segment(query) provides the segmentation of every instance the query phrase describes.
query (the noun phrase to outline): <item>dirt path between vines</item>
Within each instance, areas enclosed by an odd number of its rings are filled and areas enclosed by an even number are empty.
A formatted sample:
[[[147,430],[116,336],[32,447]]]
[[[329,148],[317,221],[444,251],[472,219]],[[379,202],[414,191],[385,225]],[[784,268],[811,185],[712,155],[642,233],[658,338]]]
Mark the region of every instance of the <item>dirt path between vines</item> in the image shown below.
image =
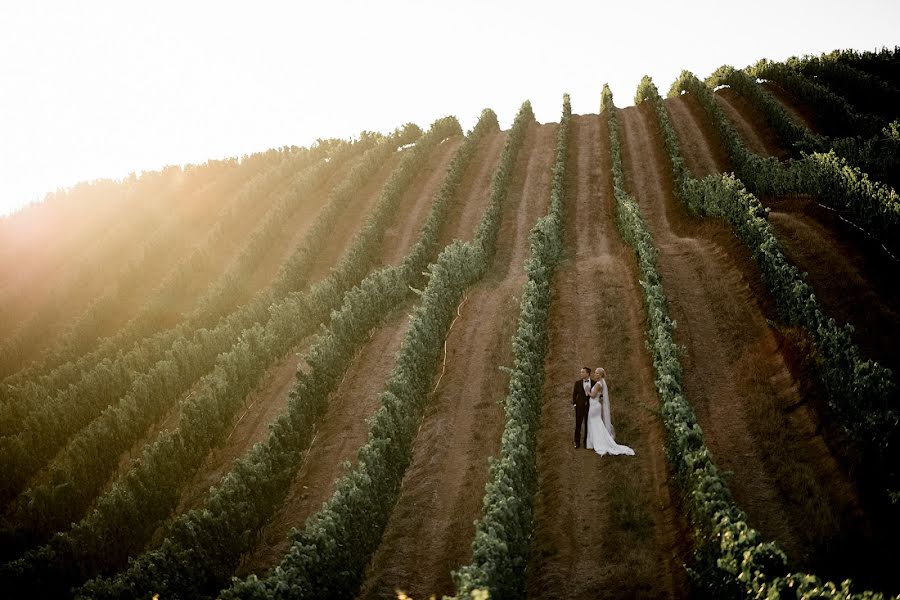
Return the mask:
[[[816,416],[799,390],[812,387],[789,369],[790,360],[766,319],[775,313],[748,251],[738,242],[730,227],[720,220],[693,220],[674,196],[654,115],[641,109],[622,110],[624,133],[623,153],[629,185],[639,204],[660,252],[658,260],[664,288],[669,299],[671,316],[678,324],[674,340],[687,349],[682,357],[686,395],[693,405],[716,465],[729,475],[728,482],[737,505],[748,514],[749,523],[765,536],[778,542],[795,567],[813,571],[828,578],[842,579],[851,573],[854,556],[874,554],[865,545],[863,532],[868,528],[852,483],[844,476],[819,431]],[[713,144],[708,138],[688,144],[681,140],[682,153],[692,156],[693,164],[715,162]],[[670,111],[673,121],[684,117],[682,112]],[[687,127],[683,122],[675,130]]]
[[[793,120],[809,129],[815,133],[822,133],[816,122],[816,118],[814,113],[800,103],[787,91],[775,82],[768,81],[761,84],[764,90],[772,94],[775,98],[789,114]]]
[[[328,409],[308,452],[292,483],[285,501],[262,532],[255,548],[243,558],[237,570],[238,575],[253,573],[261,574],[282,560],[289,547],[288,532],[294,527],[301,528],[307,517],[316,511],[333,494],[333,482],[343,474],[344,461],[355,463],[357,451],[366,442],[368,434],[368,419],[378,407],[378,396],[394,365],[394,358],[404,339],[412,303],[399,309],[380,326],[353,361],[344,380],[330,399]],[[463,138],[452,138],[441,147],[401,201],[409,208],[403,221],[397,223],[387,235],[381,263],[397,262],[408,253],[414,243],[432,205],[432,201],[444,179],[451,160]]]
[[[713,128],[702,107],[690,93],[664,100],[680,144],[685,164],[694,177],[701,178],[707,175],[732,169],[726,152],[719,140],[718,134]],[[666,163],[662,172],[668,176],[670,169]],[[701,151],[689,152],[684,149],[700,147]],[[715,145],[711,148],[708,140],[715,140]],[[641,155],[642,160],[649,160],[645,155]]]
[[[811,568],[838,578],[851,577],[861,585],[880,589],[899,586],[893,570],[884,563],[885,556],[874,549],[884,546],[893,537],[896,526],[878,505],[867,506],[861,495],[859,468],[834,423],[821,413],[824,393],[803,358],[808,351],[798,347],[790,333],[783,354],[793,359],[790,365],[805,400],[813,400],[801,407],[794,419],[806,419],[795,437],[807,434],[813,439],[804,445],[788,438],[783,429],[765,437],[772,451],[802,457],[792,464],[776,463],[775,468],[782,494],[806,506],[806,512],[818,513],[811,526],[803,530],[811,544],[818,540],[808,563]],[[762,201],[771,209],[769,220],[788,260],[803,271],[826,312],[840,323],[849,322],[858,328],[853,337],[864,353],[896,369],[898,354],[892,342],[900,326],[895,306],[900,294],[896,276],[897,265],[881,248],[810,198],[769,198]],[[748,117],[746,104],[735,103],[738,116],[754,129],[740,133],[744,138],[769,139],[777,144],[777,138],[764,119]],[[759,290],[756,295],[769,299],[768,290]],[[835,473],[837,459],[842,461],[840,473]],[[789,412],[798,410],[796,405],[780,409]],[[704,151],[702,147],[693,146],[690,151]],[[776,148],[776,154],[788,154],[781,148]],[[805,460],[807,467],[797,466]],[[817,478],[818,484],[808,482]]]
[[[177,426],[180,413],[181,401],[191,393],[198,383],[195,381],[190,390],[181,396],[167,408],[156,422],[149,426],[136,442],[125,452],[120,455],[117,465],[112,471],[106,483],[98,494],[97,499],[110,490],[113,484],[131,468],[131,461],[140,457],[145,445],[153,443],[161,432]],[[344,170],[340,170],[335,176],[324,182],[305,198],[307,207],[316,210],[298,211],[306,215],[304,220],[294,219],[300,229],[306,230],[317,211]],[[296,357],[293,353],[268,373],[259,388],[266,389],[274,385],[289,385],[293,379],[286,379],[284,363],[290,363],[293,358],[293,372],[296,368]],[[47,477],[51,467],[58,464],[68,450],[67,446],[59,451],[54,459],[32,479],[31,485],[47,483]],[[283,406],[274,409],[264,404],[251,420],[262,421],[260,429],[264,429],[274,416]],[[210,486],[217,482],[222,473],[218,473],[213,481],[204,479],[200,488],[194,490],[193,499],[203,499]],[[255,405],[259,389],[247,399],[248,414]],[[234,456],[230,456],[225,468],[229,468]],[[259,439],[253,439],[246,447],[248,448]],[[212,452],[211,456],[222,450],[220,447]],[[273,239],[273,244],[279,243]]]
[[[900,337],[900,284],[898,263],[891,259],[871,241],[846,230],[847,226],[811,199],[779,199],[767,199],[766,204],[771,210],[769,220],[788,259],[807,275],[807,282],[811,285],[825,312],[840,324],[849,323],[856,328],[852,336],[864,355],[888,366],[896,374],[900,373],[900,348],[896,342]]]
[[[468,170],[467,179],[461,187],[459,196],[449,212],[446,226],[442,231],[440,246],[444,247],[454,239],[469,241],[474,238],[475,231],[482,217],[490,195],[491,184],[509,133],[505,131],[498,131],[487,136],[476,151]]]
[[[393,265],[400,264],[418,237],[432,206],[432,202],[445,178],[453,156],[463,141],[463,136],[456,136],[441,143],[437,151],[437,160],[433,160],[425,167],[408,194],[414,197],[427,198],[427,202],[406,203],[410,208],[404,219],[396,221],[385,232],[385,242],[386,248],[382,264]]]
[[[290,547],[289,532],[293,527],[302,528],[306,518],[315,512],[333,494],[333,482],[343,474],[345,461],[355,462],[357,450],[366,443],[368,432],[367,420],[378,407],[378,395],[383,389],[383,384],[394,365],[394,356],[400,348],[406,332],[411,304],[399,309],[378,328],[362,350],[352,361],[344,379],[330,399],[326,415],[319,426],[309,450],[301,458],[301,466],[293,480],[288,495],[271,520],[262,531],[254,549],[243,558],[235,574],[241,577],[254,573],[261,575],[280,562]]]
[[[645,315],[633,252],[622,240],[616,227],[616,210],[612,189],[608,134],[605,116],[587,115],[573,118],[570,167],[572,171],[565,221],[564,259],[555,278],[550,317],[550,338],[537,458],[538,480],[530,561],[526,571],[526,591],[529,598],[620,598],[629,597],[684,598],[687,574],[683,567],[689,547],[682,541],[688,532],[669,485],[662,425],[655,413],[659,410],[651,361],[644,344]],[[574,418],[570,400],[572,387],[582,365],[606,368],[616,440],[635,449],[635,457],[601,457],[591,450],[572,448]]]
[[[724,470],[742,474],[729,482],[738,505],[748,513],[752,524],[768,537],[777,539],[793,555],[796,551],[789,510],[779,501],[779,494],[747,425],[746,405],[759,403],[779,393],[792,396],[791,386],[775,389],[770,382],[791,383],[782,376],[787,369],[775,357],[777,348],[741,269],[732,261],[724,244],[732,234],[725,223],[709,220],[701,224],[687,218],[676,203],[651,113],[637,109],[624,109],[621,113],[623,129],[623,158],[629,190],[638,202],[659,252],[658,262],[664,289],[670,303],[670,315],[678,324],[674,340],[687,348],[682,358],[687,398],[693,405],[717,465]],[[710,152],[692,152],[696,147],[707,148],[704,138],[680,139],[686,163],[699,170],[699,165],[706,165],[702,172],[694,171],[695,177],[718,170]],[[693,117],[678,109],[685,104],[681,96],[670,112],[677,133],[693,127]],[[771,350],[769,357],[760,350]]]
[[[730,122],[737,131],[750,151],[762,156],[774,156],[782,160],[788,158],[788,152],[781,147],[775,131],[768,126],[764,115],[731,88],[724,88],[714,94],[716,100]]]
[[[545,214],[549,203],[549,188],[558,124],[531,125],[523,145],[509,193],[498,240],[498,253],[485,279],[467,292],[459,317],[448,337],[445,370],[429,402],[413,448],[412,460],[404,478],[399,497],[378,550],[368,568],[359,598],[395,598],[398,588],[417,598],[454,593],[450,572],[467,563],[471,555],[470,546],[488,475],[488,457],[498,455],[505,416],[500,401],[506,394],[509,378],[499,367],[512,365],[511,338],[515,331],[521,289],[526,279],[522,266],[528,251],[528,234],[536,219]],[[481,193],[489,196],[489,185]]]

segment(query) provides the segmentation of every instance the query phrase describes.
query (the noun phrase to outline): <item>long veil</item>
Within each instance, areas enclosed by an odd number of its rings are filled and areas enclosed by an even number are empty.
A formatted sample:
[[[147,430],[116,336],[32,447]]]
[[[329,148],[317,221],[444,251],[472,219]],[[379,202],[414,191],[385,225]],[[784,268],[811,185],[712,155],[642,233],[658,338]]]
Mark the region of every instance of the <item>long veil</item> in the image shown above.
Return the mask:
[[[603,422],[611,438],[615,438],[614,428],[611,421],[609,397],[607,385],[605,379],[601,379],[602,391],[602,414]]]

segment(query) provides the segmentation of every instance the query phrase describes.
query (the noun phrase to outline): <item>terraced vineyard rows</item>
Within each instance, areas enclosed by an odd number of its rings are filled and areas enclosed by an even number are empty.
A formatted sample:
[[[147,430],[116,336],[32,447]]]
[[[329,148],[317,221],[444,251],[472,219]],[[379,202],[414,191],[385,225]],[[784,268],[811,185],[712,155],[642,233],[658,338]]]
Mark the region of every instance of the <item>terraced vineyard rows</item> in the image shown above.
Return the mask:
[[[816,556],[824,547],[856,554],[868,547],[863,539],[854,547],[845,536],[859,528],[857,522],[841,523],[841,515],[851,513],[857,501],[816,431],[817,422],[804,405],[800,390],[804,383],[791,373],[789,359],[769,325],[763,284],[725,223],[692,223],[676,203],[671,182],[666,174],[660,138],[652,139],[655,116],[648,110],[627,109],[623,112],[625,164],[657,165],[657,173],[634,175],[635,184],[656,180],[662,187],[655,193],[638,189],[635,195],[660,250],[659,263],[663,283],[669,298],[672,318],[682,326],[675,333],[675,342],[684,345],[685,393],[690,398],[717,466],[741,476],[728,482],[736,502],[748,515],[748,522],[769,539],[777,540],[787,554],[808,570],[825,563],[837,565],[853,563],[849,556]],[[706,137],[679,144],[685,149],[686,163],[711,167],[693,173],[699,177],[724,170]],[[695,122],[679,122],[692,113],[674,107],[686,104],[684,96],[667,101],[676,131],[700,131]],[[782,451],[792,457],[790,468],[779,465]],[[850,573],[835,573],[837,579]]]
[[[502,220],[496,257],[484,275],[485,280],[468,290],[446,341],[446,354],[441,365],[441,376],[432,393],[413,446],[411,462],[403,479],[400,495],[361,589],[360,597],[377,598],[392,594],[394,589],[404,589],[414,597],[454,591],[449,571],[463,566],[468,558],[468,541],[474,534],[473,522],[479,513],[481,492],[488,477],[488,457],[498,454],[503,418],[500,402],[509,380],[498,367],[511,363],[509,340],[514,332],[516,308],[525,278],[522,265],[527,252],[528,233],[537,219],[546,212],[556,127],[552,124],[532,126],[525,137],[518,166],[513,174],[504,212],[517,217]],[[462,239],[471,238],[474,231],[458,236]],[[477,203],[485,206],[487,197]],[[491,188],[484,184],[483,194]]]
[[[900,370],[897,176],[900,51],[844,52],[716,70],[705,82],[684,71],[663,100],[649,77],[640,82],[633,107],[618,109],[604,87],[600,115],[573,115],[566,95],[559,123],[538,124],[527,101],[507,132],[488,109],[465,136],[455,118],[342,140],[76,187],[0,222],[0,543],[0,588],[12,597],[163,598],[427,597],[433,594],[467,598],[486,588],[491,598],[750,597],[875,598],[900,593],[892,546],[900,533],[900,411],[895,374]],[[616,440],[635,449],[635,457],[611,457],[572,447],[571,387],[583,365],[606,368]]]
[[[644,596],[652,597],[677,596],[687,583],[680,565],[687,558],[678,546],[678,533],[686,526],[678,518],[671,494],[663,449],[663,432],[653,413],[658,410],[651,366],[643,346],[641,298],[632,258],[616,230],[606,121],[590,114],[573,118],[573,180],[565,222],[565,260],[555,281],[551,312],[547,374],[537,460],[539,484],[535,517],[536,524],[526,588],[530,597],[554,595],[577,598]],[[572,436],[572,411],[567,396],[582,364],[604,367],[608,372],[617,440],[636,449],[636,460],[599,462],[593,452],[573,449],[569,440]]]

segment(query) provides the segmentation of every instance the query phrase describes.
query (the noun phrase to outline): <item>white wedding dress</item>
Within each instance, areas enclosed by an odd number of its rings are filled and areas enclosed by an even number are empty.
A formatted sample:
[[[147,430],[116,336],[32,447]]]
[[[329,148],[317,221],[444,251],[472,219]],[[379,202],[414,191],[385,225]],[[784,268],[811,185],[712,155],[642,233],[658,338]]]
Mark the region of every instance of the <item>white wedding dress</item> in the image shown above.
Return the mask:
[[[605,380],[601,380],[602,392],[601,396],[590,399],[587,429],[587,448],[595,450],[601,456],[608,454],[613,455],[635,455],[634,450],[627,446],[617,444],[614,439],[614,430],[611,423],[609,405],[608,390]],[[599,399],[602,395],[602,407]]]

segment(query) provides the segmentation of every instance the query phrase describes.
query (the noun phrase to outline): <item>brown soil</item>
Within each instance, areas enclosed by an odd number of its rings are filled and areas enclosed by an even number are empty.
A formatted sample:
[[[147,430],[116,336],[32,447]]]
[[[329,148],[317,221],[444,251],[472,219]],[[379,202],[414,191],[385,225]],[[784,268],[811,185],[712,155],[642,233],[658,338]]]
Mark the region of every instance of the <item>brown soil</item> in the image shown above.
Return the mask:
[[[243,558],[237,570],[237,576],[245,576],[251,573],[261,574],[282,560],[290,546],[288,533],[293,527],[301,528],[307,517],[315,512],[332,495],[334,482],[343,474],[346,460],[355,463],[357,450],[366,443],[368,432],[368,419],[379,406],[378,395],[383,389],[383,384],[394,365],[394,356],[402,344],[408,322],[408,307],[399,310],[378,329],[363,349],[353,360],[344,379],[331,397],[326,415],[320,424],[309,450],[303,455],[301,464],[284,502],[260,534],[254,549]],[[360,384],[371,380],[371,385]]]
[[[393,265],[400,263],[409,251],[419,235],[432,206],[432,201],[445,178],[453,156],[464,139],[460,136],[456,136],[442,142],[434,155],[417,179],[415,184],[405,194],[403,204],[410,207],[403,218],[393,223],[385,232],[385,243],[384,264]]]
[[[447,224],[442,230],[440,247],[444,247],[454,239],[469,241],[473,239],[476,228],[481,219],[490,196],[491,184],[507,139],[508,132],[498,131],[488,136],[477,149],[461,184],[456,198],[447,217]]]
[[[716,132],[699,103],[691,94],[683,94],[664,101],[677,136],[686,165],[694,177],[700,178],[731,169],[727,154]],[[687,149],[699,148],[697,152],[688,152]],[[670,172],[668,166],[664,164],[666,175]]]
[[[715,97],[719,105],[750,151],[763,156],[775,156],[782,160],[788,158],[788,153],[782,149],[774,130],[769,127],[763,114],[732,89],[724,88],[715,93]]]
[[[851,573],[860,556],[875,556],[863,539],[867,526],[853,486],[842,472],[819,432],[817,418],[798,390],[805,386],[788,367],[789,360],[765,318],[773,311],[747,250],[739,245],[729,226],[716,220],[698,221],[689,217],[674,196],[653,114],[639,109],[625,109],[622,114],[624,128],[623,156],[630,188],[638,201],[659,251],[660,274],[670,303],[670,315],[678,324],[675,341],[686,349],[682,357],[686,395],[692,403],[717,466],[726,473],[735,501],[765,538],[777,541],[795,566],[837,580]],[[711,159],[710,143],[701,140],[681,149],[696,165]],[[671,111],[673,120],[681,120],[681,113]]]
[[[344,218],[339,219],[327,241],[320,249],[317,255],[318,259],[311,267],[308,281],[315,282],[327,276],[330,270],[338,261],[364,223],[381,196],[382,190],[390,175],[397,166],[401,155],[397,151],[381,168],[378,172],[347,205]]]
[[[118,464],[101,493],[108,491],[114,482],[128,471],[132,460],[140,456],[145,445],[152,442],[162,431],[176,426],[180,410],[177,402],[167,410],[165,415],[150,427],[130,449],[120,457]],[[319,206],[328,195],[331,186],[335,185],[336,179],[343,173],[338,173],[306,198],[305,210],[299,210],[293,215],[291,220],[295,230],[299,230],[301,235],[305,233],[321,206]],[[39,485],[46,482],[51,467],[66,455],[67,449],[63,448],[50,463],[33,478],[30,486]],[[218,481],[224,471],[216,475],[216,468],[210,467],[204,481],[196,484],[202,488],[199,494],[203,495],[210,485]],[[269,388],[272,384],[271,379],[279,380],[279,374],[284,372],[284,361],[269,372],[260,387]],[[294,247],[282,248],[286,245],[278,240],[273,240],[273,245],[278,245],[282,250],[281,255],[286,256]],[[292,363],[295,371],[297,361],[293,352],[285,362]],[[264,429],[271,420],[257,414],[257,419],[263,419],[262,428]],[[230,456],[221,467],[226,470],[235,456]],[[245,446],[248,448],[261,439],[254,439]],[[251,407],[256,400],[252,396],[247,400]],[[216,459],[214,450],[211,456],[212,460]],[[278,268],[277,264],[268,271]],[[264,264],[257,270],[264,270]]]
[[[799,102],[788,92],[775,82],[766,82],[762,84],[764,90],[772,94],[795,121],[801,124],[815,133],[822,133],[819,129],[816,122],[815,114],[810,110]]]
[[[415,597],[426,597],[431,593],[452,594],[454,589],[450,574],[470,560],[475,518],[479,518],[488,470],[488,457],[498,455],[505,416],[500,401],[505,397],[509,377],[498,368],[512,364],[510,338],[514,335],[522,286],[526,279],[522,266],[528,251],[528,234],[535,221],[546,212],[549,201],[550,170],[554,156],[557,125],[532,126],[527,136],[517,168],[517,176],[508,196],[509,215],[517,215],[502,222],[497,257],[487,278],[468,292],[459,316],[446,341],[447,349],[442,375],[431,398],[413,448],[412,460],[403,481],[399,498],[387,526],[381,545],[373,558],[360,593],[360,598],[394,598],[398,588]],[[488,186],[481,188],[481,195],[490,196]]]
[[[243,294],[237,304],[250,299],[255,292],[268,288],[274,280],[281,266],[298,247],[320,213],[325,207],[332,191],[348,173],[352,165],[346,163],[320,185],[302,197],[295,199],[298,205],[286,218],[286,223],[281,228],[280,235],[271,235],[266,238],[267,248],[250,275],[242,284]]]
[[[895,276],[898,264],[879,245],[809,197],[762,199],[771,211],[769,220],[788,260],[805,273],[825,312],[839,323],[850,323],[857,329],[853,336],[865,356],[878,360],[896,372],[900,362],[893,340],[898,330],[900,316],[893,308],[900,299],[900,287]],[[859,551],[859,547],[876,548],[892,535],[891,518],[878,506],[883,500],[883,491],[871,477],[876,477],[847,442],[839,423],[835,423],[825,406],[824,394],[811,368],[806,340],[789,332],[782,340],[783,351],[800,386],[802,397],[813,400],[803,409],[809,412],[808,419],[828,446],[828,452],[841,462],[843,480],[836,487],[845,489],[846,502],[834,510],[826,510],[823,522],[817,523],[821,535],[830,539],[818,550],[816,560],[822,569],[853,577],[858,582],[870,587],[897,586],[889,580],[892,569],[875,567],[879,558]],[[744,141],[765,139],[775,155],[786,156],[787,152],[778,145],[777,137],[764,118],[745,118],[748,128],[740,132]],[[780,469],[787,478],[794,480],[795,496],[804,489],[813,493],[803,481],[812,475],[798,472],[799,468],[781,465]],[[832,547],[838,544],[847,545],[846,557]],[[782,485],[782,492],[791,496],[790,486]],[[807,456],[811,465],[818,460],[816,456]],[[833,468],[829,457],[824,472]],[[703,147],[693,147],[691,151],[704,151]],[[756,293],[769,297],[766,289]]]
[[[545,398],[538,441],[538,481],[530,562],[526,571],[526,591],[530,598],[559,597],[564,598],[685,597],[687,586],[685,564],[689,550],[682,541],[688,533],[668,483],[668,472],[652,366],[644,341],[645,316],[633,253],[623,242],[616,229],[606,117],[587,115],[573,118],[570,189],[565,220],[565,259],[555,279],[550,317],[550,345],[546,366]],[[635,448],[636,457],[600,457],[591,450],[572,448],[574,419],[570,401],[572,385],[583,365],[606,368],[617,441]]]
[[[871,241],[858,234],[854,236],[846,224],[839,221],[836,216],[809,199],[767,199],[766,204],[771,209],[769,220],[788,259],[807,275],[807,281],[812,287],[826,314],[835,319],[838,324],[849,323],[855,327],[853,338],[864,355],[885,364],[895,373],[900,373],[900,350],[896,342],[900,335],[900,286],[897,278],[898,264]]]
[[[200,506],[211,488],[219,483],[221,479],[232,467],[234,462],[244,454],[254,445],[265,440],[268,436],[269,426],[281,412],[286,409],[289,393],[293,387],[299,360],[296,349],[305,348],[308,343],[307,339],[286,355],[277,363],[268,369],[257,388],[247,397],[244,408],[239,411],[235,422],[223,445],[213,448],[182,492],[180,501],[176,509],[176,515]]]
[[[900,373],[900,355],[895,341],[900,333],[900,284],[897,279],[898,261],[891,258],[882,247],[809,197],[763,198],[763,202],[770,210],[769,221],[789,261],[805,273],[825,312],[840,324],[851,323],[856,330],[854,339],[865,355],[887,365],[896,373]],[[772,155],[786,155],[786,151],[778,146],[777,138],[763,118],[745,118],[749,110],[741,99],[745,127],[739,128],[742,139],[754,151],[758,151],[759,140],[767,139],[766,146]]]

